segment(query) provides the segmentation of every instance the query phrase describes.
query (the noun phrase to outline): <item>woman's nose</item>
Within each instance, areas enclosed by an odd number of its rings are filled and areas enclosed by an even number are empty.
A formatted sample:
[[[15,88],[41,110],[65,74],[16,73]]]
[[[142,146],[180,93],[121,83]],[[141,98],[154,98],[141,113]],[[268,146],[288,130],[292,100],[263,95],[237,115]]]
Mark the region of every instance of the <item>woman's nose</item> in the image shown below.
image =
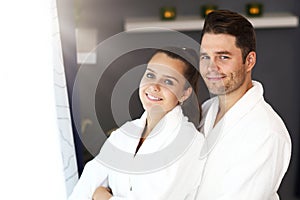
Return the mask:
[[[160,87],[159,83],[152,83],[149,85],[149,89],[152,91],[156,92],[160,91]]]

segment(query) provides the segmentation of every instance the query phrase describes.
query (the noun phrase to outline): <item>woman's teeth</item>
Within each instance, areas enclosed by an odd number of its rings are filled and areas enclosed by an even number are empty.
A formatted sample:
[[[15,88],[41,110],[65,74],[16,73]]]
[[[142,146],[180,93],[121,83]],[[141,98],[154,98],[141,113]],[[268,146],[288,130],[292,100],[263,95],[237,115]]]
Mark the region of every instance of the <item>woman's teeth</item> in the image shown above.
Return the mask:
[[[149,99],[152,100],[157,100],[155,101],[163,100],[161,98],[153,96],[149,94],[146,94]]]

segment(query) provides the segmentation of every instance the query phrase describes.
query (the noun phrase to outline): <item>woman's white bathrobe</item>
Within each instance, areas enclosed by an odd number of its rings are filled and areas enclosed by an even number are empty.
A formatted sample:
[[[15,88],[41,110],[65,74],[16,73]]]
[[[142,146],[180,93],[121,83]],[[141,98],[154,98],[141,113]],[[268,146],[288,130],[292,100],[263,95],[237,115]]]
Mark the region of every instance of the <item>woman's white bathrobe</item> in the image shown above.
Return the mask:
[[[263,97],[263,87],[259,82],[253,81],[253,87],[229,110],[218,124],[214,125],[219,106],[219,102],[217,97],[211,99],[202,105],[204,117],[201,126],[201,131],[205,134],[206,140],[201,154],[203,156],[207,155],[207,162],[204,171],[201,184],[198,191],[197,200],[279,200],[277,191],[284,175],[288,168],[291,155],[291,141],[287,130],[282,120],[275,112],[270,105],[266,103]]]
[[[195,192],[201,176],[204,161],[199,158],[204,139],[203,135],[197,131],[193,124],[188,122],[187,118],[183,115],[181,107],[177,106],[162,119],[153,130],[144,142],[136,155],[134,155],[146,122],[146,111],[140,119],[125,123],[122,127],[113,132],[103,146],[98,156],[86,164],[82,175],[73,192],[68,200],[86,200],[91,199],[95,189],[100,185],[111,187],[114,196],[111,200],[123,199],[146,200],[179,200],[188,199]]]

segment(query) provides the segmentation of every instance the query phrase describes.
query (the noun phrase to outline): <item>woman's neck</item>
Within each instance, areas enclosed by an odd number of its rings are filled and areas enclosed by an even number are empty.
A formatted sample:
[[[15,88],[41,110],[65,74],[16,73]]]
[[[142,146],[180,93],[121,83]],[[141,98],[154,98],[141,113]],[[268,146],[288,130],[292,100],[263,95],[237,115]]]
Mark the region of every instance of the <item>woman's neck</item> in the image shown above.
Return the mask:
[[[145,132],[143,135],[143,137],[147,137],[148,135],[154,128],[165,115],[167,113],[163,112],[148,112],[146,121]]]
[[[148,112],[145,126],[144,130],[142,134],[139,142],[136,148],[135,155],[136,155],[138,151],[150,133],[155,127],[159,122],[165,115],[167,113],[161,112]]]

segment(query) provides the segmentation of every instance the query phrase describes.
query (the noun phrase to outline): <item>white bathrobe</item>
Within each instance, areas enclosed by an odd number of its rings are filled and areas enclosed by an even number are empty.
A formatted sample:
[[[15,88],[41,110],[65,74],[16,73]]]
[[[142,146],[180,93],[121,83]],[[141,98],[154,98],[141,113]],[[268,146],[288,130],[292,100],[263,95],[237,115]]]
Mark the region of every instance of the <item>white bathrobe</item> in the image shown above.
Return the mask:
[[[190,198],[196,190],[201,176],[204,160],[199,159],[199,157],[204,140],[203,135],[197,131],[193,124],[187,121],[187,118],[183,116],[181,107],[177,106],[164,117],[151,132],[140,148],[137,154],[134,156],[135,152],[145,125],[146,117],[146,113],[139,119],[125,124],[120,128],[112,133],[103,146],[98,156],[91,161],[87,163],[80,179],[69,199],[70,200],[86,200],[91,199],[95,189],[100,185],[111,187],[114,196],[111,200],[123,199],[146,200],[181,200]]]
[[[270,105],[266,103],[263,97],[263,87],[259,82],[253,81],[253,86],[225,115],[213,128],[218,109],[219,103],[217,97],[212,98],[203,104],[203,117],[199,130],[205,134],[206,140],[200,157],[207,156],[207,161],[205,165],[202,179],[198,191],[196,200],[279,200],[277,191],[290,162],[291,152],[291,141],[287,130],[282,120],[275,112]]]

